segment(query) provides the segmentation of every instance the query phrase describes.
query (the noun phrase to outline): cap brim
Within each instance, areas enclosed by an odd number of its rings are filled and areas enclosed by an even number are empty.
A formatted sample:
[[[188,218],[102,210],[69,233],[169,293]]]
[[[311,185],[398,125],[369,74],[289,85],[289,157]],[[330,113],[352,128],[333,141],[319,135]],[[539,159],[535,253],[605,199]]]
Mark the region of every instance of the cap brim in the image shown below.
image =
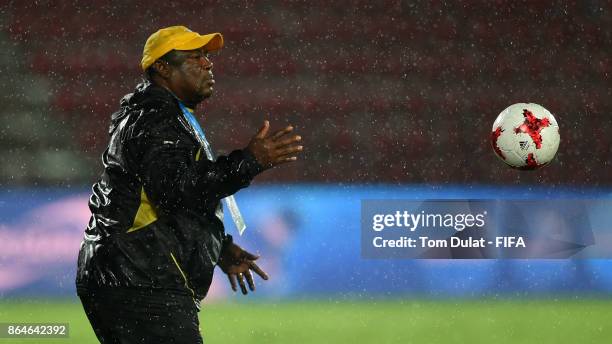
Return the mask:
[[[219,33],[214,33],[210,34],[200,35],[193,39],[174,48],[176,50],[191,50],[198,49],[204,47],[209,51],[214,51],[218,50],[222,48],[224,43],[222,35]]]

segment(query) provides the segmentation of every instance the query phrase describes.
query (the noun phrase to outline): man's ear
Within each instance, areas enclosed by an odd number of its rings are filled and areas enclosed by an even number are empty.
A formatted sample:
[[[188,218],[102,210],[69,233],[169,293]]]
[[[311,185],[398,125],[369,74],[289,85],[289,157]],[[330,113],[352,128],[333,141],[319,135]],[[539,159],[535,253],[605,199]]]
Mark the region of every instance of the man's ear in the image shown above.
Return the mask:
[[[156,72],[160,76],[164,79],[168,79],[170,77],[171,71],[171,70],[167,62],[162,60],[158,60],[153,63],[152,67],[155,68]]]

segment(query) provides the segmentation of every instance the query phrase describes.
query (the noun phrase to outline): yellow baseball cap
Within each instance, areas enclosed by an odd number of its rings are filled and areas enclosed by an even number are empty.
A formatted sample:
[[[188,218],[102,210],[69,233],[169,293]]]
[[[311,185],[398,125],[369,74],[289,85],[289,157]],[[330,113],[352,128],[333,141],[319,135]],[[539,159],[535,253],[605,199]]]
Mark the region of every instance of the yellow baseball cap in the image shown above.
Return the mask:
[[[145,44],[141,64],[142,69],[145,70],[159,58],[172,50],[191,50],[200,48],[205,46],[210,51],[214,51],[223,47],[223,36],[219,33],[214,33],[202,35],[192,31],[184,26],[174,26],[161,29],[149,36]]]

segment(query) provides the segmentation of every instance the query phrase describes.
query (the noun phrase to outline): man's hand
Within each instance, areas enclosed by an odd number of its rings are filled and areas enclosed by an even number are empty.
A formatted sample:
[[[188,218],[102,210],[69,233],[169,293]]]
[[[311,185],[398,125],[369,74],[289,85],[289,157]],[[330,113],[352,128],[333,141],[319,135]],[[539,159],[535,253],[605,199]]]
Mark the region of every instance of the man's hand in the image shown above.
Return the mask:
[[[303,146],[296,143],[302,140],[299,135],[287,136],[294,129],[291,125],[268,136],[269,126],[269,121],[265,120],[263,126],[259,131],[251,140],[247,148],[255,157],[261,166],[265,169],[273,167],[279,164],[290,162],[297,160],[297,154],[303,150]]]
[[[222,249],[220,258],[218,264],[222,271],[227,274],[233,291],[237,291],[237,280],[243,294],[246,295],[248,292],[245,283],[245,277],[251,291],[255,291],[255,285],[251,271],[252,270],[260,276],[263,280],[268,280],[269,276],[254,263],[259,257],[244,250],[239,246],[233,243],[229,243]]]

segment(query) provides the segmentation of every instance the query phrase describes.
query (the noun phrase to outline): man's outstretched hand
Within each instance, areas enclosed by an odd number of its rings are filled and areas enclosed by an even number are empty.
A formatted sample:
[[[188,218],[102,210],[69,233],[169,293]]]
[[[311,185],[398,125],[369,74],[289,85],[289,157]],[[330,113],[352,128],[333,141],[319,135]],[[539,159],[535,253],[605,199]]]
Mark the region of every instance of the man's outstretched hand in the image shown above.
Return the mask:
[[[255,157],[261,166],[266,169],[273,167],[279,164],[290,162],[297,160],[297,154],[303,150],[303,146],[297,144],[301,140],[301,136],[297,135],[290,136],[289,134],[293,131],[293,127],[289,126],[268,136],[270,126],[269,121],[265,120],[263,126],[255,136],[251,140],[247,148]]]
[[[268,280],[268,276],[264,271],[260,269],[254,261],[258,259],[259,257],[244,250],[239,246],[233,243],[229,243],[222,249],[220,258],[218,264],[222,271],[227,274],[233,291],[237,291],[237,280],[244,295],[248,293],[245,282],[245,278],[251,291],[255,291],[255,284],[251,270],[260,276],[263,280]]]

